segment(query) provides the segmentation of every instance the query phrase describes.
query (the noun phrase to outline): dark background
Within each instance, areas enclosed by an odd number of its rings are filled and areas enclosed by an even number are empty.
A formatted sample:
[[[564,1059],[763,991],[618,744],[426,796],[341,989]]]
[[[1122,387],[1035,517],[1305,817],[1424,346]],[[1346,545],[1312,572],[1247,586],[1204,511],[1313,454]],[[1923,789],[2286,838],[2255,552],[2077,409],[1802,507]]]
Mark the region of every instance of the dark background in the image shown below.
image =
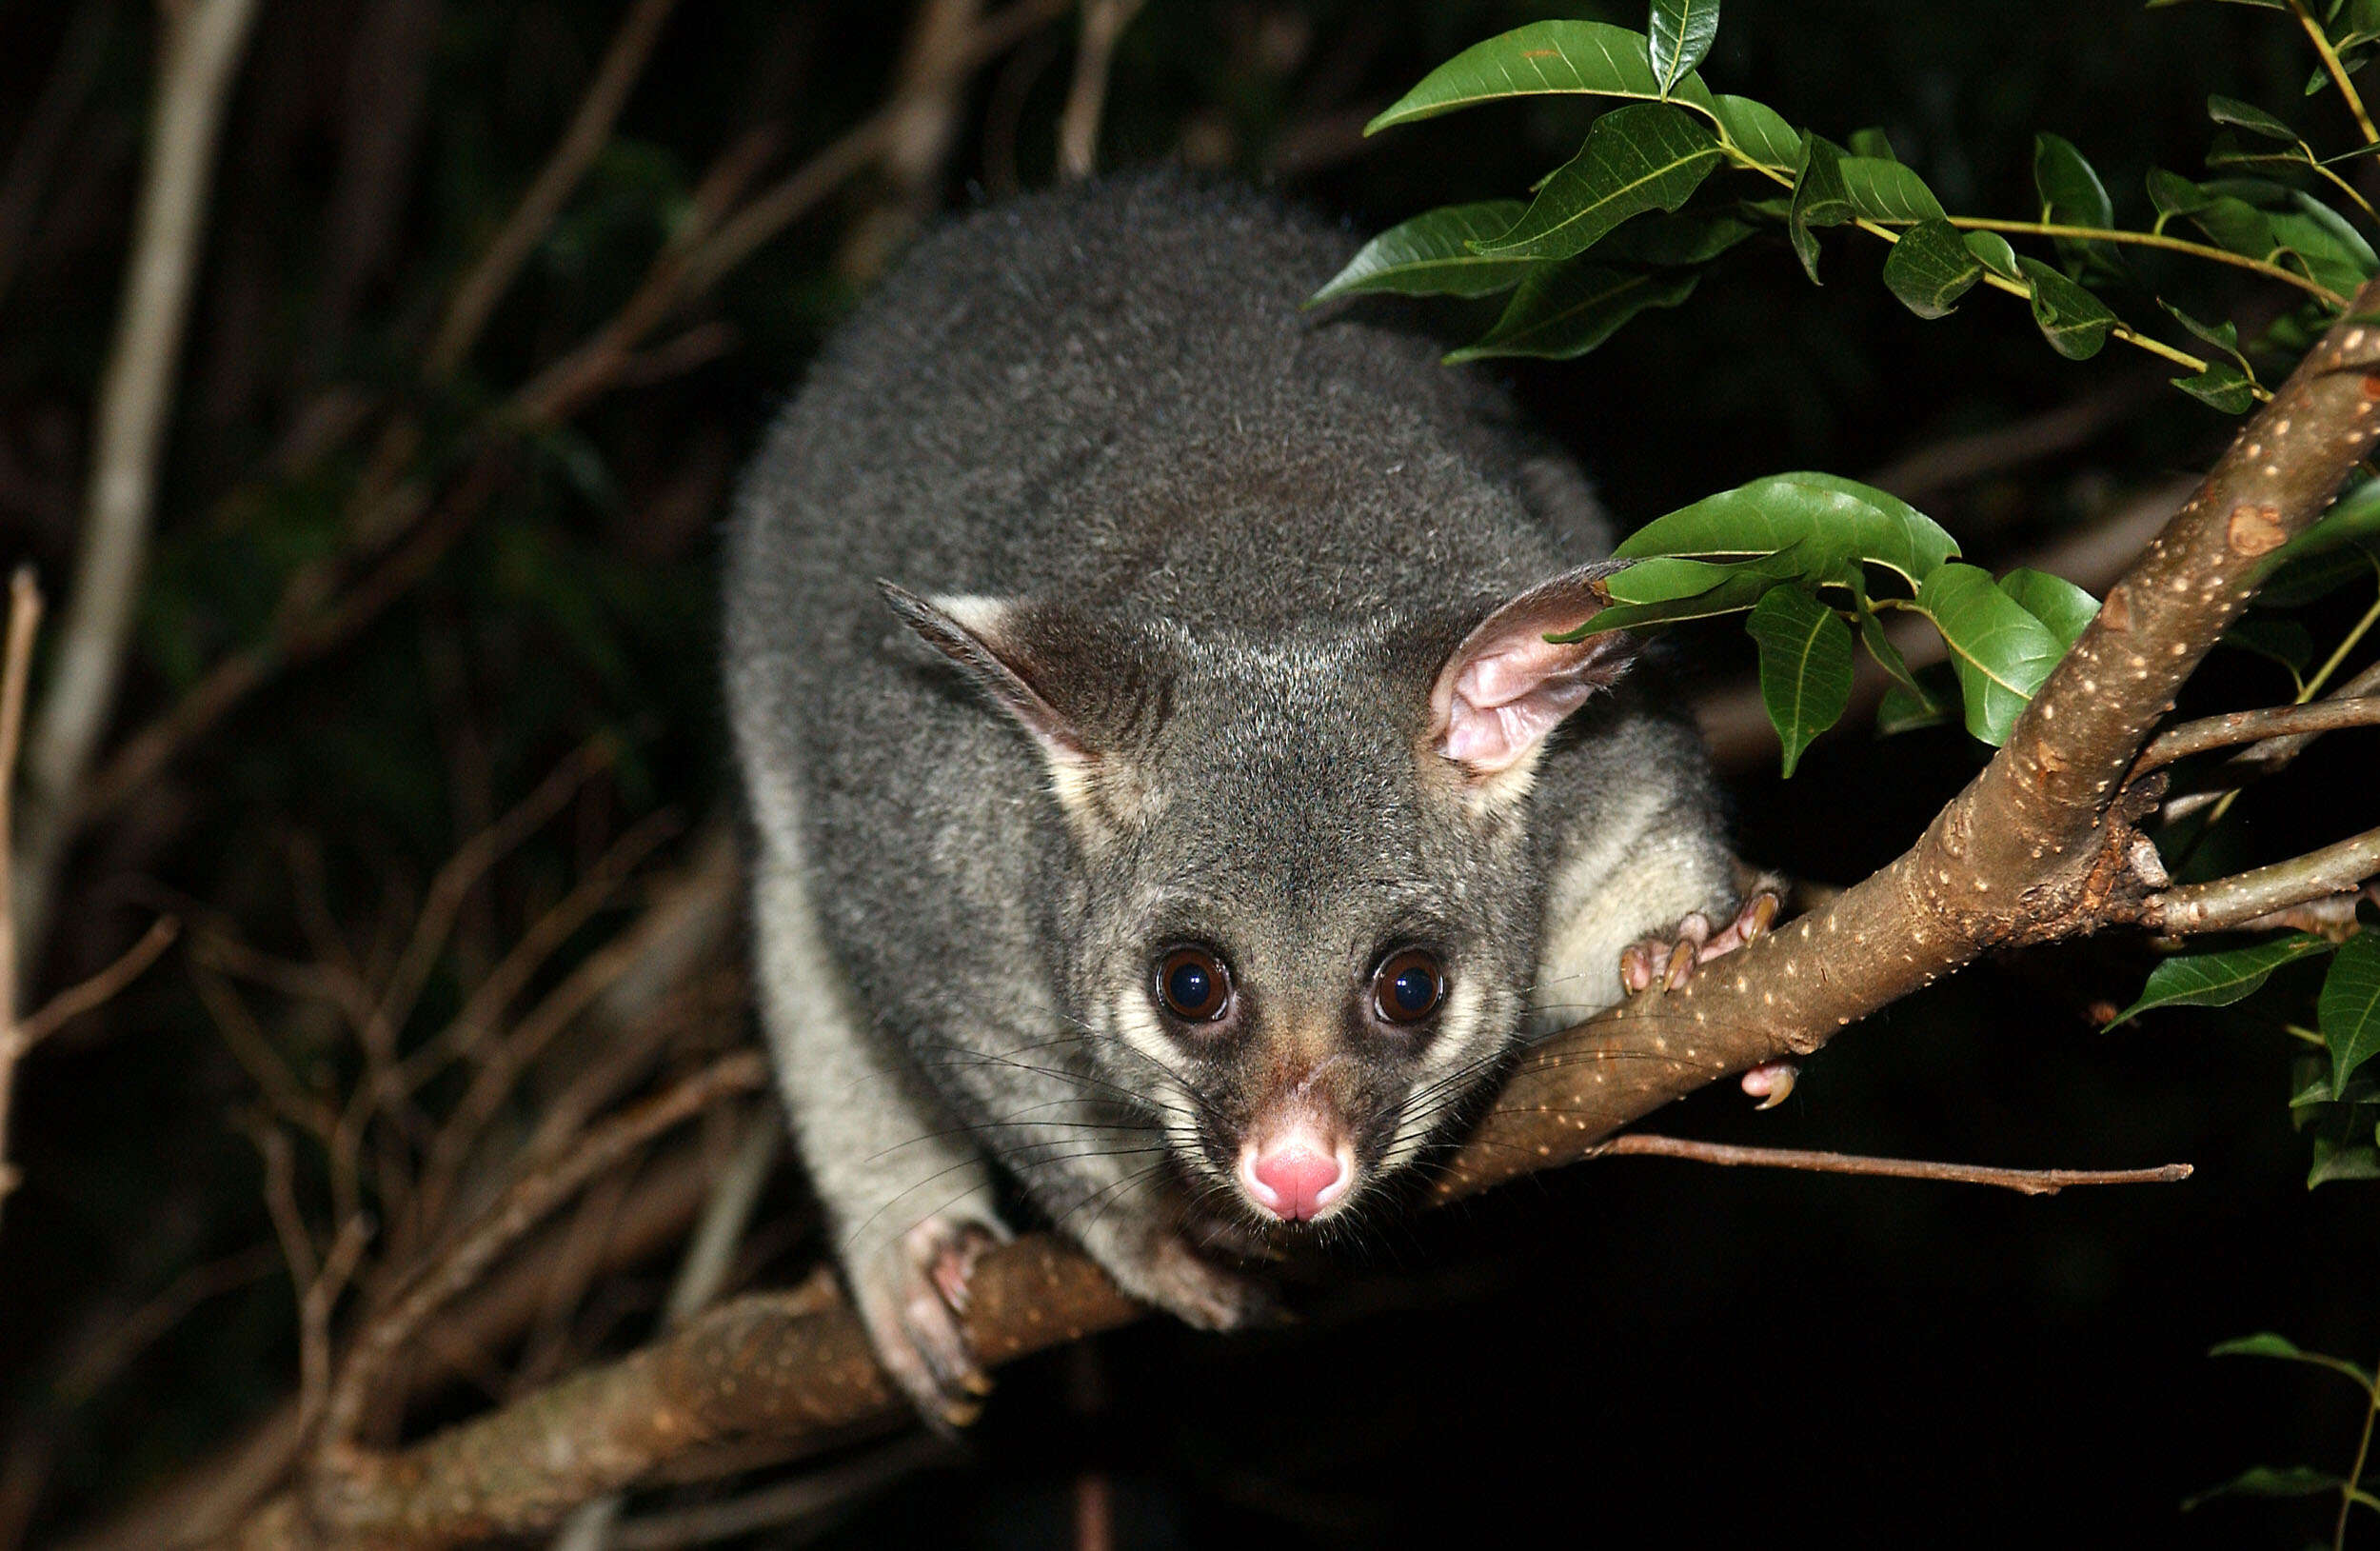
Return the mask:
[[[2288,1123],[2291,1042],[2257,1017],[2180,1013],[2097,1033],[2090,1004],[2129,1000],[2149,959],[2111,943],[1987,967],[1875,1018],[1817,1058],[1782,1111],[1755,1117],[1729,1087],[1661,1118],[1662,1129],[1776,1143],[2026,1165],[2196,1164],[2189,1183],[2023,1199],[1983,1189],[1616,1161],[1526,1183],[1433,1218],[1382,1227],[1293,1332],[1216,1341],[1158,1322],[1010,1372],[962,1467],[907,1480],[834,1530],[832,1544],[1064,1544],[1079,1476],[1110,1476],[1121,1545],[1438,1543],[1447,1536],[1663,1542],[2299,1544],[2330,1530],[2330,1502],[2177,1504],[2251,1462],[2345,1468],[2361,1409],[2350,1387],[2307,1369],[2203,1356],[2213,1342],[2266,1328],[2365,1362],[2380,1343],[2380,1230],[2369,1183],[2305,1189],[2306,1142]],[[267,631],[283,578],[335,542],[371,442],[362,430],[294,458],[307,418],[337,391],[426,425],[425,464],[456,457],[474,416],[617,308],[714,156],[755,126],[776,126],[782,172],[877,107],[901,48],[906,6],[723,0],[681,7],[599,163],[540,248],[460,378],[425,389],[413,368],[443,294],[545,159],[619,17],[610,0],[267,0],[226,129],[124,726],[175,701],[210,661]],[[526,440],[500,495],[423,582],[352,641],[265,687],[74,856],[39,983],[62,984],[109,960],[161,906],[235,920],[249,940],[299,952],[312,892],[365,942],[377,913],[588,734],[609,730],[626,752],[485,905],[494,942],[638,815],[667,806],[696,821],[731,801],[713,658],[715,526],[731,473],[864,278],[856,241],[880,192],[863,178],[786,230],[680,319],[709,345]],[[1773,236],[1738,249],[1680,310],[1648,314],[1590,358],[1504,372],[1579,453],[1630,524],[1756,474],[1803,466],[1854,474],[2093,395],[2117,407],[2086,442],[1929,489],[1922,503],[1991,566],[2085,529],[2210,457],[2229,427],[2118,346],[2081,366],[2058,360],[2010,299],[1978,290],[1951,320],[1920,324],[1875,282],[1882,246],[1837,231],[1815,288]],[[293,1296],[274,1271],[194,1306],[94,1392],[60,1397],[61,1352],[190,1267],[269,1242],[254,1149],[228,1121],[253,1095],[171,959],[107,1012],[61,1035],[24,1072],[14,1151],[29,1172],[0,1239],[0,1456],[43,1466],[16,1505],[32,1543],[56,1542],[194,1459],[293,1382]],[[2347,145],[2335,93],[2302,99],[2308,54],[2288,19],[2232,6],[1733,0],[1704,77],[1837,137],[1879,124],[1954,211],[2031,216],[2033,131],[2062,132],[2095,160],[2127,223],[2147,224],[2146,168],[2199,169],[2209,90],[2252,99]],[[1120,47],[1101,165],[1178,160],[1260,180],[1370,230],[1440,202],[1517,193],[1574,149],[1589,111],[1576,101],[1483,109],[1359,141],[1349,129],[1468,42],[1557,9],[1446,0],[1285,4],[1151,0]],[[62,149],[1,197],[0,545],[67,588],[95,389],[112,328],[153,60],[151,7],[0,0],[0,168],[18,169],[45,101],[64,101]],[[1847,727],[1780,785],[1767,751],[1733,763],[1747,853],[1801,876],[1848,883],[1898,851],[1982,758],[1948,731],[1879,743]],[[940,199],[946,209],[1048,183],[1073,45],[1061,24],[992,62],[967,89]],[[2214,852],[2251,861],[2363,825],[2325,812],[2372,789],[2367,746],[2333,739]],[[623,1273],[581,1350],[631,1343],[669,1271],[669,1257]],[[1688,684],[1716,694],[1742,666],[1741,638],[1718,626],[1684,642]],[[2282,696],[2287,681],[2241,661],[2194,692],[2230,706]],[[2205,310],[2269,317],[2274,297],[2176,273]],[[797,1279],[819,1246],[788,1232],[747,1273],[763,1285]],[[415,1415],[417,1430],[484,1403],[461,1392]],[[2335,636],[2368,601],[2353,593],[2315,621]],[[785,1179],[770,1212],[799,1221],[799,1183]]]

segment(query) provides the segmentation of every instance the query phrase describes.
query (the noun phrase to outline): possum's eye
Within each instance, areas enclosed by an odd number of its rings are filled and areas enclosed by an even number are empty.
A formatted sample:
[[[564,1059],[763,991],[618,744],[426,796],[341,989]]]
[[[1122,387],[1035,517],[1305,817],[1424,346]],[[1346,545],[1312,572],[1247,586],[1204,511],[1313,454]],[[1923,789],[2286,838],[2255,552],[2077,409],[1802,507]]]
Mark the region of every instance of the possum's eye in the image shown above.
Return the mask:
[[[1375,1011],[1383,1022],[1398,1024],[1416,1024],[1437,1010],[1444,995],[1444,978],[1438,959],[1429,951],[1413,947],[1392,955],[1381,964],[1373,978]]]
[[[1185,946],[1172,949],[1158,964],[1157,989],[1160,1000],[1170,1013],[1188,1022],[1209,1022],[1222,1017],[1231,1000],[1230,973],[1218,957],[1203,948]]]

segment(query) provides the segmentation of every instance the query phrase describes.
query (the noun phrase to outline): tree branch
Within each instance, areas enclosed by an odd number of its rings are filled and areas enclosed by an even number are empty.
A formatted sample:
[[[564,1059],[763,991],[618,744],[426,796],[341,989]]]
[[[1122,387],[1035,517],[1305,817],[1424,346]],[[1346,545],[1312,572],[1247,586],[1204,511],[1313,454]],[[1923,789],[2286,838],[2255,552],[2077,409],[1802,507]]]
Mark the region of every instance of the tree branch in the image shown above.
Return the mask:
[[[1645,1133],[1631,1133],[1613,1138],[1592,1150],[1591,1157],[1633,1155],[1671,1157],[1723,1166],[1748,1166],[1993,1185],[2030,1195],[2052,1195],[2072,1186],[2179,1182],[2192,1176],[2191,1164],[2174,1164],[2126,1170],[2020,1169],[1921,1160],[1868,1157],[1837,1152],[1733,1145]]]
[[[454,291],[425,361],[424,374],[434,379],[448,376],[462,364],[514,278],[605,143],[677,0],[633,0],[565,134],[498,233]]]
[[[190,288],[197,263],[220,124],[237,65],[256,12],[258,0],[189,0],[161,24],[162,81],[117,330],[96,410],[97,428],[77,569],[27,762],[29,805],[15,884],[18,932],[28,945],[42,939],[56,868],[72,833],[71,800],[95,753],[111,711],[138,599]]]
[[[2380,873],[2380,828],[2376,828],[2303,856],[2215,881],[2173,887],[2145,901],[2140,921],[2172,936],[2239,928],[2269,915],[2336,895],[2351,894]]]
[[[2360,696],[2231,713],[2185,724],[2159,735],[2140,756],[2132,772],[2132,779],[2189,757],[2221,747],[2288,736],[2300,737],[2350,727],[2380,725],[2380,696]]]

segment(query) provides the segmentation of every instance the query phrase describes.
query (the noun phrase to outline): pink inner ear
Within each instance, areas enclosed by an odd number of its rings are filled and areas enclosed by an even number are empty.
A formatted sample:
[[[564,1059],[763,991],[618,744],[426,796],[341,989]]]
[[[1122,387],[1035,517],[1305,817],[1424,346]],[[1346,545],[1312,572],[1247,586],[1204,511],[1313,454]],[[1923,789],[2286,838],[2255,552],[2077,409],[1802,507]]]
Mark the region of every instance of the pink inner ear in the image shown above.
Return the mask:
[[[1565,646],[1547,643],[1537,629],[1524,629],[1470,646],[1456,668],[1437,745],[1441,754],[1484,775],[1505,770],[1521,762],[1563,718],[1617,675],[1621,665],[1612,648],[1616,638],[1606,634]]]

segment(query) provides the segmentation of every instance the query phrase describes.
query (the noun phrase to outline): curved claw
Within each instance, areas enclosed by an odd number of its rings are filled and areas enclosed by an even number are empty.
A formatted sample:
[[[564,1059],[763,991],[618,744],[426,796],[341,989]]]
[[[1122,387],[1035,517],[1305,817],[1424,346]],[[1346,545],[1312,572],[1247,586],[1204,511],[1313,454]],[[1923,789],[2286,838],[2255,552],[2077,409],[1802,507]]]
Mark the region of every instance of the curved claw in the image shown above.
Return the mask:
[[[1682,988],[1697,966],[1750,944],[1771,931],[1782,906],[1778,894],[1763,888],[1746,899],[1727,926],[1715,932],[1709,919],[1699,912],[1690,914],[1666,935],[1643,939],[1622,951],[1620,969],[1622,984],[1629,994],[1637,994],[1656,988],[1668,991]]]
[[[1740,1081],[1744,1092],[1762,1101],[1755,1107],[1759,1110],[1771,1109],[1782,1104],[1793,1092],[1797,1077],[1798,1067],[1791,1063],[1774,1062],[1759,1064],[1745,1071]]]

